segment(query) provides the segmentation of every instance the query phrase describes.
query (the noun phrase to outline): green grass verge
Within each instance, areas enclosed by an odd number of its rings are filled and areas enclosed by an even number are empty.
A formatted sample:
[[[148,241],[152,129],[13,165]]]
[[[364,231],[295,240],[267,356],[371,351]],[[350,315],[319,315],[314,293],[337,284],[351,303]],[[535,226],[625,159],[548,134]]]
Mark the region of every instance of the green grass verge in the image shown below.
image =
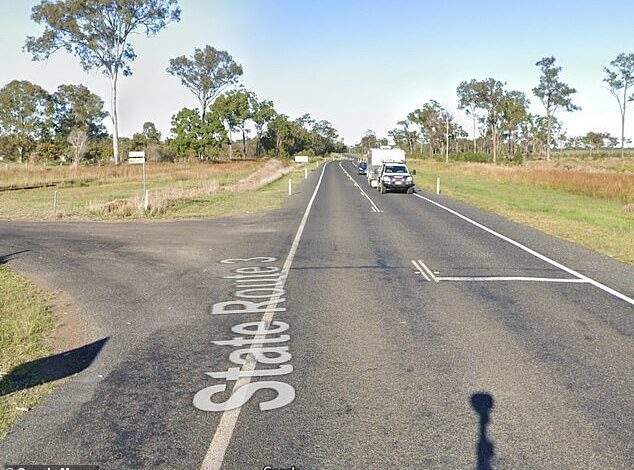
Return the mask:
[[[25,413],[19,409],[30,409],[35,406],[42,396],[52,389],[53,385],[49,383],[21,390],[16,382],[9,379],[9,374],[14,368],[49,354],[51,350],[46,341],[55,326],[54,317],[49,306],[50,296],[40,289],[34,286],[22,277],[8,270],[6,266],[0,265],[0,375],[0,438],[4,436],[12,423]],[[25,373],[36,373],[32,370]]]
[[[634,221],[634,213],[627,212],[621,202],[574,194],[561,190],[541,187],[534,184],[525,184],[464,175],[450,165],[440,164],[433,162],[411,160],[408,165],[417,170],[416,182],[419,187],[431,191],[435,191],[437,177],[441,177],[441,192],[446,195],[501,215],[512,220],[535,228],[551,235],[571,241],[629,264],[634,264]]]

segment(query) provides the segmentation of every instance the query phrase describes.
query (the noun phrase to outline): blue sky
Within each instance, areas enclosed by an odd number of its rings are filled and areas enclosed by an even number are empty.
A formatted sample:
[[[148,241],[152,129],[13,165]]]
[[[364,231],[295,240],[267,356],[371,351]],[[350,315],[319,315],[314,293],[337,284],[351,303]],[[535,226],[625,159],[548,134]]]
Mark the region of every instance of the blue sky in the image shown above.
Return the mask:
[[[506,2],[487,0],[476,1],[352,0],[180,0],[183,19],[151,39],[139,35],[132,39],[139,58],[133,63],[134,75],[120,80],[120,129],[123,136],[140,130],[144,121],[153,121],[167,135],[171,118],[181,107],[196,107],[196,100],[175,78],[165,72],[169,59],[208,44],[228,51],[245,68],[241,83],[262,98],[273,99],[277,110],[293,117],[306,113],[332,122],[348,144],[357,141],[368,128],[382,136],[410,111],[433,98],[451,110],[467,130],[470,122],[456,107],[455,87],[464,79],[493,77],[506,82],[509,89],[524,91],[532,100],[532,112],[544,112],[530,90],[538,83],[539,71],[534,63],[544,56],[554,55],[563,68],[562,79],[579,91],[574,101],[584,109],[580,112],[559,114],[571,136],[594,130],[620,134],[618,106],[602,82],[604,68],[619,52],[634,52],[634,1],[556,1]],[[40,27],[30,20],[30,10],[38,1],[0,0],[0,49],[1,55],[0,86],[14,79],[27,79],[52,91],[61,83],[83,83],[109,103],[108,81],[97,72],[84,73],[75,58],[60,51],[47,62],[34,62],[22,49],[26,35],[39,35]],[[626,128],[626,135],[634,136],[634,114]]]

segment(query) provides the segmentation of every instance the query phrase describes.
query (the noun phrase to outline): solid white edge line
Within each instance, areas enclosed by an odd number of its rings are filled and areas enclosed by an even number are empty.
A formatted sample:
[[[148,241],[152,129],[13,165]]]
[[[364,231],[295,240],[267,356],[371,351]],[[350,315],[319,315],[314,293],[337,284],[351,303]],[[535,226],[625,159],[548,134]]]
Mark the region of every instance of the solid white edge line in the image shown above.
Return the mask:
[[[241,409],[240,407],[223,412],[217,428],[201,466],[201,470],[219,470],[223,463],[225,454],[231,440]],[[305,211],[279,276],[277,287],[283,288],[285,284],[311,209],[322,181],[327,163],[323,167],[315,189]],[[273,319],[274,311],[282,297],[281,295],[271,296],[271,301],[263,315],[262,320],[268,329]],[[254,359],[254,355],[249,353],[246,362],[240,370],[254,371],[257,363]],[[233,387],[232,394],[239,388],[251,382],[251,377],[241,377]],[[249,350],[255,350],[258,344],[252,344]],[[266,335],[258,335],[255,339],[261,339]]]
[[[460,218],[485,231],[511,244],[536,257],[572,275],[584,280],[598,288],[634,306],[634,300],[624,294],[580,273],[537,252],[516,241],[493,230],[439,203],[421,195],[414,193],[414,196],[429,202],[447,211]]]
[[[411,262],[414,266],[417,272],[418,271],[427,281],[431,281],[431,280],[425,272],[422,267],[417,264],[416,260],[411,260]]]
[[[339,166],[353,183],[361,192],[368,200],[374,208],[376,212],[381,212],[381,211],[372,200],[358,184],[352,177],[343,167],[339,161]]]

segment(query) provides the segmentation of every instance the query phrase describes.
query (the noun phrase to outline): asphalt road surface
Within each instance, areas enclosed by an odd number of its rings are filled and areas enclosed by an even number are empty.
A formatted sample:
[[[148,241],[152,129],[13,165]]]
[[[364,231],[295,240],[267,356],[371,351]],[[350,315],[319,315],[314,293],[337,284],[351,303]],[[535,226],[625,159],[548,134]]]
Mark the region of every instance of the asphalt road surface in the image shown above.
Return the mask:
[[[634,469],[634,268],[455,201],[429,193],[381,195],[357,175],[352,162],[331,162],[312,174],[280,210],[268,214],[201,221],[110,223],[48,223],[0,222],[0,259],[69,293],[93,325],[93,341],[67,356],[79,372],[23,417],[0,444],[0,464],[99,465],[101,469],[335,469],[339,468]]]

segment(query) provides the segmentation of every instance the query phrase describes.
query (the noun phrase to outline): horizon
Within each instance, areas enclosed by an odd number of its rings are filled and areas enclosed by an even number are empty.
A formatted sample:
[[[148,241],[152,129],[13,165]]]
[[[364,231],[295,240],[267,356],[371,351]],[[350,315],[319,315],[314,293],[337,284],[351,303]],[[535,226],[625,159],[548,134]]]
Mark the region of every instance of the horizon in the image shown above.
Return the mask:
[[[543,115],[543,106],[530,90],[537,85],[540,72],[534,64],[543,57],[553,55],[562,69],[561,80],[578,90],[572,101],[583,109],[578,112],[557,114],[570,138],[594,131],[620,137],[620,118],[617,102],[603,84],[603,68],[632,42],[626,19],[634,12],[634,4],[614,1],[609,8],[588,2],[576,3],[566,0],[553,6],[542,0],[509,12],[500,1],[487,1],[476,6],[453,0],[442,4],[404,0],[397,2],[338,2],[330,0],[316,4],[297,4],[288,0],[267,3],[254,0],[239,2],[181,0],[182,19],[150,39],[138,34],[131,41],[139,57],[132,63],[133,76],[120,79],[119,102],[120,136],[131,137],[147,121],[154,122],[165,138],[170,135],[170,119],[183,107],[196,108],[196,98],[165,70],[171,57],[186,55],[207,44],[229,52],[245,71],[239,83],[262,99],[272,99],[277,111],[295,118],[305,113],[331,122],[347,145],[357,143],[369,128],[381,138],[411,111],[434,99],[451,112],[471,138],[471,120],[457,108],[456,88],[461,81],[491,77],[507,83],[507,89],[522,91],[531,100],[530,112]],[[40,1],[14,2],[2,1],[0,9],[6,27],[0,33],[5,64],[0,73],[0,87],[13,80],[29,80],[52,92],[61,84],[82,83],[104,100],[104,109],[109,110],[109,88],[107,79],[98,72],[84,73],[76,57],[60,50],[47,61],[35,62],[22,49],[27,35],[39,35],[42,28],[30,19],[31,8]],[[626,138],[634,135],[633,124],[626,120]],[[542,22],[543,11],[550,11],[548,23]],[[497,38],[491,47],[490,30],[494,30]],[[616,7],[620,13],[615,19],[612,13]],[[110,119],[103,121],[110,132]]]

